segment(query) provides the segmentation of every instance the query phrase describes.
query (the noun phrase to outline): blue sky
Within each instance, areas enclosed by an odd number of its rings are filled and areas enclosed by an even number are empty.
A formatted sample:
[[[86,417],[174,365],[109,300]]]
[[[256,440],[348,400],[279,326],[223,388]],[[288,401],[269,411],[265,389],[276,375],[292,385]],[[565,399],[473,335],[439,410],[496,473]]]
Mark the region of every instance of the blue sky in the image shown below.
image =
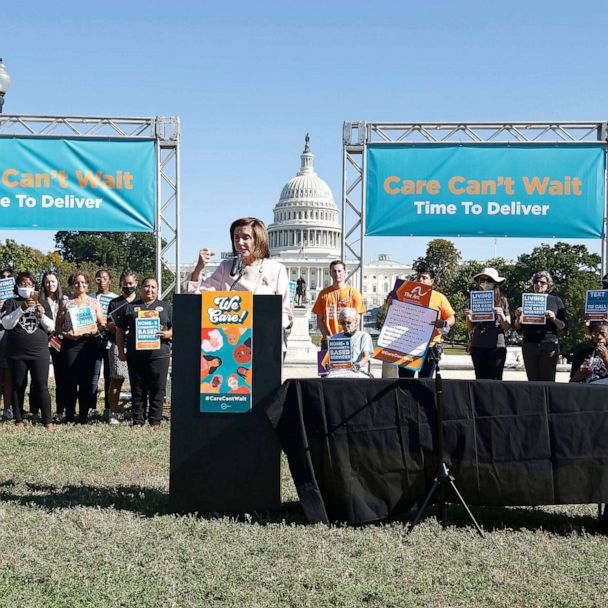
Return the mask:
[[[608,4],[605,0],[570,2],[559,0],[493,2],[433,0],[414,2],[228,2],[200,3],[109,0],[100,4],[33,1],[4,8],[0,37],[0,53],[13,80],[4,108],[5,113],[140,116],[177,115],[181,118],[182,261],[194,260],[199,247],[208,246],[219,252],[228,248],[228,225],[233,218],[253,214],[269,222],[283,184],[297,172],[305,133],[310,131],[316,171],[330,186],[339,205],[341,194],[341,134],[343,120],[414,121],[604,120],[608,119],[608,81],[605,76],[606,50],[604,31],[608,18]],[[406,263],[423,254],[428,238],[375,238],[366,239],[367,258],[383,251]],[[494,239],[455,239],[465,259],[486,259],[495,253]],[[53,249],[52,232],[1,231],[0,235],[46,250]],[[498,239],[496,253],[511,259],[541,242],[529,239]],[[584,241],[592,251],[600,252],[599,241]]]

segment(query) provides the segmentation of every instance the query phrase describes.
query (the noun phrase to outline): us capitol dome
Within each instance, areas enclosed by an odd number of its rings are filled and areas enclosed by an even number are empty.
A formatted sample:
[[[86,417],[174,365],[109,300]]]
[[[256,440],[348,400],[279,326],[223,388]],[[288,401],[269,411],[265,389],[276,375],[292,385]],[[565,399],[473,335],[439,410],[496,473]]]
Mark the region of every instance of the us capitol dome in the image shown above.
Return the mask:
[[[286,183],[274,208],[272,222],[268,226],[271,256],[286,266],[289,279],[294,282],[301,277],[305,280],[307,292],[305,301],[309,306],[314,303],[320,290],[331,284],[329,265],[331,261],[340,259],[342,231],[339,212],[328,184],[316,174],[313,164],[314,156],[309,148],[310,138],[306,135],[304,149],[300,157],[301,163],[299,172]],[[405,278],[411,271],[411,267],[392,260],[390,254],[381,254],[375,259],[365,263],[363,279],[363,297],[365,306],[369,310],[382,304],[397,278]],[[208,278],[221,262],[213,260],[206,266],[203,276]],[[356,266],[356,261],[345,259],[347,273],[351,273]],[[360,278],[356,272],[347,282],[357,287]],[[194,268],[194,264],[188,264],[183,271],[184,276]],[[222,252],[221,258],[231,258],[232,252]]]
[[[301,167],[297,175],[288,181],[283,188],[278,202],[273,209],[273,221],[268,227],[271,252],[272,257],[279,260],[287,267],[290,280],[295,280],[301,277],[305,279],[310,298],[324,286],[330,284],[329,269],[329,262],[340,258],[341,244],[341,228],[338,209],[334,201],[331,190],[325,181],[318,176],[314,169],[313,162],[314,157],[309,146],[309,137],[307,134],[304,151],[301,155]]]

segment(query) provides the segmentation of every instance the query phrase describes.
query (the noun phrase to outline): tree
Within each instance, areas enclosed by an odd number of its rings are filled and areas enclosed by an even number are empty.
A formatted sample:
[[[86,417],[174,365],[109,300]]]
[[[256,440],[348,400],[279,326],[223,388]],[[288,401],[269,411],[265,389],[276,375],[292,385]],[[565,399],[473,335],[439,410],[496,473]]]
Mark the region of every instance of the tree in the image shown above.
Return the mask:
[[[39,278],[45,270],[51,266],[53,261],[49,256],[34,248],[24,245],[19,244],[15,241],[11,239],[7,239],[3,245],[0,241],[0,269],[11,268],[16,272],[27,271],[32,273],[35,277]]]
[[[90,262],[101,268],[115,268],[122,271],[127,268],[134,269],[143,274],[153,274],[155,270],[155,251],[156,245],[154,235],[150,233],[87,232],[73,231],[60,231],[55,234],[55,242],[64,260],[77,263]]]
[[[130,269],[138,273],[140,280],[147,276],[156,276],[156,244],[154,235],[150,233],[89,232],[71,231],[60,231],[55,234],[55,243],[65,262],[93,274],[101,268],[108,270],[113,278],[112,288],[118,290],[118,277],[123,270]],[[172,273],[168,269],[163,269],[162,276],[163,287],[169,285],[173,279]],[[171,295],[166,298],[171,301]]]
[[[417,258],[413,263],[413,267],[415,271],[425,266],[431,268],[435,273],[435,289],[444,293],[449,292],[457,271],[461,256],[459,252],[451,241],[444,239],[433,239],[428,244],[425,256]]]
[[[560,241],[552,246],[545,244],[535,248],[531,253],[520,255],[506,287],[512,307],[521,306],[521,293],[531,291],[531,278],[537,271],[546,270],[551,274],[555,283],[553,293],[561,298],[564,303],[568,320],[568,328],[560,334],[561,352],[568,352],[577,344],[585,340],[583,319],[586,290],[600,288],[600,271],[601,257],[588,251],[586,245],[571,245]]]

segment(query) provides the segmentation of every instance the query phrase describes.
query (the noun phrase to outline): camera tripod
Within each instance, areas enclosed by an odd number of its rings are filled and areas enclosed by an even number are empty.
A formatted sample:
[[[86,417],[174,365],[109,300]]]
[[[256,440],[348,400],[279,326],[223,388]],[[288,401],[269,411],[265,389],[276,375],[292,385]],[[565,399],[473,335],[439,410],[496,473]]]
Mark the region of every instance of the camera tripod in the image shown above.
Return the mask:
[[[444,410],[442,380],[438,362],[436,358],[435,393],[436,417],[436,448],[435,452],[438,463],[433,484],[413,519],[408,523],[408,533],[413,531],[425,513],[434,495],[438,491],[438,519],[444,528],[447,526],[447,514],[446,491],[449,487],[453,491],[459,502],[465,510],[471,522],[481,537],[484,537],[483,531],[459,491],[445,461],[444,455],[443,414]]]

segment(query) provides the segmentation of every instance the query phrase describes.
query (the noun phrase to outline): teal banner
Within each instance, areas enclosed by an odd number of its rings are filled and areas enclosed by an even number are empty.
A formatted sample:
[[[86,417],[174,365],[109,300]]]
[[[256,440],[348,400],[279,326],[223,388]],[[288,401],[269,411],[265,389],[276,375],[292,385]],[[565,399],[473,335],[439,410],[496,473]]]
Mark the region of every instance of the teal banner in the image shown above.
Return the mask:
[[[605,199],[605,146],[595,144],[551,145],[371,145],[367,147],[366,172],[366,217],[365,234],[372,236],[486,236],[580,238],[598,238],[602,237]]]
[[[0,225],[6,229],[30,229],[138,232],[152,232],[155,227],[156,192],[156,154],[154,140],[137,140],[62,138],[0,138]]]

